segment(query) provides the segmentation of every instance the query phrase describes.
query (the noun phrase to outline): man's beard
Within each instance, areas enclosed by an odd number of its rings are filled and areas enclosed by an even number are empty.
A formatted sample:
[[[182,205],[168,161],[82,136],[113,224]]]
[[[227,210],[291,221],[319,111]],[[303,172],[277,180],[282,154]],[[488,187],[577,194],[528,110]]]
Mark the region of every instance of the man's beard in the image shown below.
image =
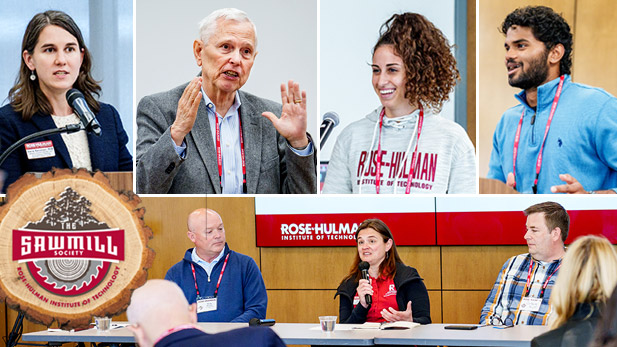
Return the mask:
[[[548,66],[547,62],[548,52],[547,48],[542,55],[541,53],[536,59],[529,60],[527,71],[523,70],[524,65],[520,67],[519,77],[515,79],[513,75],[509,76],[508,81],[511,86],[526,90],[532,88],[538,87],[546,81],[548,74]]]

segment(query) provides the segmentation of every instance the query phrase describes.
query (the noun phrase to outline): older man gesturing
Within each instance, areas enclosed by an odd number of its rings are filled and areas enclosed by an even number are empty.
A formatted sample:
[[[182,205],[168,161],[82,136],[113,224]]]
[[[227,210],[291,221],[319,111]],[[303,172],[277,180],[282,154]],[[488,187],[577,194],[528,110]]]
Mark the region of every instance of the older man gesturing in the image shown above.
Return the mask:
[[[316,193],[316,161],[312,140],[306,130],[306,94],[297,84],[290,80],[287,86],[281,85],[282,105],[239,90],[247,80],[257,53],[255,27],[244,12],[234,9],[222,9],[213,12],[200,23],[200,39],[194,40],[193,51],[197,65],[201,67],[201,76],[196,77],[189,83],[165,92],[145,97],[140,102],[137,112],[138,135],[137,154],[137,185],[139,193],[223,193],[227,194],[250,193]]]

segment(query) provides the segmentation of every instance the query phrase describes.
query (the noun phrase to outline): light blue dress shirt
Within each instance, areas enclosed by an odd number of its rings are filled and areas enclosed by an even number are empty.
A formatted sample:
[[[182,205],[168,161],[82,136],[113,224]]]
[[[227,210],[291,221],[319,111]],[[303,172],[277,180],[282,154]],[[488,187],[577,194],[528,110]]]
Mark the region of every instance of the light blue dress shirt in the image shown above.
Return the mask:
[[[210,282],[210,276],[213,269],[216,264],[220,261],[223,256],[225,249],[224,247],[222,251],[221,251],[219,255],[210,263],[209,263],[202,259],[197,255],[196,250],[197,249],[193,248],[191,256],[192,257],[192,261],[202,267],[206,272],[208,276],[208,282]]]
[[[216,107],[206,94],[202,88],[202,94],[206,106],[212,138],[214,142],[216,151],[216,117],[220,127],[222,166],[222,174],[221,181],[223,194],[243,194],[243,185],[242,162],[240,146],[240,133],[239,110],[241,103],[239,94],[236,90],[234,102],[225,115],[226,116],[222,116],[216,112]],[[313,150],[313,146],[310,141],[306,148],[299,150],[292,147],[287,143],[290,149],[295,153],[301,156],[307,156],[312,154]],[[186,143],[184,139],[180,147],[171,140],[179,157],[185,158]]]

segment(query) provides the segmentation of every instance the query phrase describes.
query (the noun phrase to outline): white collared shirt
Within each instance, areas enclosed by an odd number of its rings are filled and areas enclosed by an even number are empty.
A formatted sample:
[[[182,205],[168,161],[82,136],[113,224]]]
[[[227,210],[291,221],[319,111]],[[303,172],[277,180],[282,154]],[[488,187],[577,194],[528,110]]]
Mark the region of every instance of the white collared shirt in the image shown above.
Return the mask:
[[[197,264],[203,268],[206,272],[208,276],[208,282],[210,282],[210,276],[212,271],[214,267],[221,259],[222,258],[225,251],[225,248],[221,251],[219,255],[211,262],[210,263],[202,259],[197,255],[196,250],[197,249],[193,248],[191,256],[193,262]]]

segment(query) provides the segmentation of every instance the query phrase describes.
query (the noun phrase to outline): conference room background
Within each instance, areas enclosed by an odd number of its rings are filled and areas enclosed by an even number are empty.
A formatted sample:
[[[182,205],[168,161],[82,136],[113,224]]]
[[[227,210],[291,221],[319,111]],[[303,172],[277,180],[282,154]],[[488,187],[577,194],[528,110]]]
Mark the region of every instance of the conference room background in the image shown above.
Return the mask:
[[[204,206],[218,211],[223,219],[230,248],[253,258],[262,272],[268,294],[268,317],[280,322],[317,323],[319,315],[338,315],[338,299],[333,299],[337,286],[348,271],[357,250],[352,243],[346,246],[288,247],[258,245],[258,219],[264,213],[282,213],[292,206],[309,214],[308,205],[340,206],[366,213],[387,213],[384,206],[399,205],[389,213],[428,213],[434,217],[434,225],[418,228],[414,219],[410,217],[405,228],[393,230],[395,236],[404,234],[410,240],[429,239],[420,245],[399,246],[398,250],[405,263],[418,269],[429,292],[433,323],[477,323],[485,300],[499,270],[507,258],[527,251],[523,237],[525,230],[523,209],[537,201],[558,201],[577,215],[599,211],[597,223],[586,225],[573,219],[572,234],[566,243],[571,243],[577,235],[602,233],[617,244],[617,200],[612,196],[490,196],[470,195],[462,197],[368,197],[314,196],[298,198],[277,197],[141,196],[142,206],[146,209],[145,222],[154,232],[148,245],[157,253],[147,278],[163,278],[170,267],[181,259],[185,251],[193,246],[186,236],[186,217],[193,210]],[[494,128],[504,110],[514,104],[515,89],[508,86],[503,61],[503,37],[497,30],[506,14],[516,7],[528,5],[546,5],[563,14],[572,27],[574,37],[573,80],[602,88],[617,95],[617,67],[611,60],[617,53],[614,35],[617,30],[617,11],[602,10],[615,7],[614,0],[477,0],[431,1],[436,7],[447,6],[450,43],[466,42],[463,87],[465,117],[461,118],[457,105],[449,106],[449,117],[462,123],[476,147],[479,178],[486,175]],[[189,20],[169,15],[169,21],[143,16],[149,4],[169,3],[142,1],[113,1],[98,12],[98,1],[76,2],[78,10],[75,14],[70,6],[51,1],[27,12],[0,10],[0,24],[16,20],[17,12],[22,12],[21,21],[39,11],[52,7],[68,11],[84,31],[89,48],[96,54],[95,59],[114,66],[118,71],[104,70],[94,78],[104,79],[102,100],[118,106],[128,133],[135,138],[134,121],[131,117],[141,96],[169,89],[187,80],[197,71],[189,48],[196,30],[196,22],[208,13],[198,1],[184,1],[187,5],[197,7],[189,24],[177,32],[174,28]],[[333,109],[353,121],[362,117],[378,104],[370,85],[370,74],[344,86],[337,85],[336,67],[322,61],[327,53],[320,41],[326,42],[327,32],[341,26],[346,13],[334,15],[337,4],[326,4],[318,0],[288,5],[283,9],[303,13],[302,17],[285,19],[302,28],[302,32],[288,31],[285,35],[299,34],[294,51],[302,60],[286,59],[284,69],[277,65],[277,55],[285,50],[265,38],[278,30],[265,24],[273,13],[261,13],[257,5],[241,0],[206,5],[213,8],[236,6],[257,17],[261,52],[247,86],[251,92],[278,101],[277,84],[295,76],[280,72],[298,71],[300,81],[309,91],[309,130],[316,137],[322,113]],[[137,19],[130,34],[103,34],[116,45],[135,48],[109,52],[92,40],[92,32],[101,30],[94,20],[110,10],[125,21],[127,15]],[[1,55],[0,93],[8,92],[17,69],[14,61],[5,64],[6,51]],[[414,4],[431,15],[424,0],[390,1],[385,12],[414,11]],[[7,336],[18,314],[3,303],[0,315],[0,336]],[[452,212],[460,214],[486,212],[492,217],[490,227],[482,217],[458,223],[443,217]],[[371,35],[354,53],[370,48],[363,56],[354,56],[367,72],[366,61],[375,37]],[[456,36],[456,13],[464,13],[466,29],[464,40]],[[0,35],[0,44],[20,42],[23,32],[10,25],[16,35]],[[161,37],[174,46],[159,46],[164,55],[148,50]],[[24,333],[47,328],[25,320]],[[336,97],[336,88],[347,88],[352,95]],[[355,107],[355,99],[361,102],[363,112],[336,107]],[[376,35],[379,25],[371,24],[363,28]],[[166,31],[166,38],[159,33],[150,36],[148,28]],[[340,64],[347,64],[349,56],[339,53]],[[22,3],[15,0],[1,0],[0,5]],[[357,85],[366,94],[352,96]],[[162,77],[152,73],[167,65]],[[113,320],[127,320],[124,313]],[[369,7],[357,13],[371,14]],[[173,43],[176,34],[183,39]],[[500,225],[504,228],[496,231],[493,225]],[[341,42],[341,51],[345,52],[345,42]],[[155,15],[164,17],[164,10]],[[380,15],[378,22],[387,18]],[[334,143],[336,132],[330,139]]]

